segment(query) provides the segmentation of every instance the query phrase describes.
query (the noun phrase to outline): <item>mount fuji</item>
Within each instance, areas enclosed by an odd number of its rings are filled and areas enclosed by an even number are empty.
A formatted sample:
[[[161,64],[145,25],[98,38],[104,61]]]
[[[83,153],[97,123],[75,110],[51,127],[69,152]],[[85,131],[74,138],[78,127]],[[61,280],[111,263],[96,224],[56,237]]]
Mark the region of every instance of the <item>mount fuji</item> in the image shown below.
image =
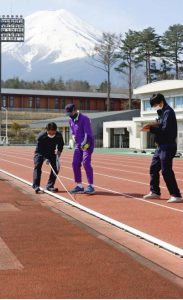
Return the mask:
[[[89,59],[86,53],[91,53],[95,45],[102,35],[102,32],[96,29],[76,16],[65,10],[61,9],[56,11],[39,11],[34,13],[29,16],[25,17],[25,39],[24,43],[2,43],[2,79],[6,80],[7,78],[18,77],[24,80],[48,80],[52,78],[58,79],[60,76],[64,80],[72,79],[75,80],[86,80],[90,83],[100,83],[106,79],[106,73],[93,67],[88,63]],[[111,76],[116,78],[119,76],[116,71],[116,74]]]

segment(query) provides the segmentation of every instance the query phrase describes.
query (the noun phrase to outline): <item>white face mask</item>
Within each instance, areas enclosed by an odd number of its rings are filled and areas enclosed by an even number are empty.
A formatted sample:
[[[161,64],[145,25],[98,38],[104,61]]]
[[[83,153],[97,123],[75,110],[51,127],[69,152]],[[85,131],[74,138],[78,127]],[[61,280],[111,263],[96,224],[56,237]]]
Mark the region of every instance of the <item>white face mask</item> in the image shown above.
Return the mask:
[[[56,135],[51,135],[47,134],[49,138],[54,138],[55,136]]]
[[[154,107],[155,112],[156,111],[161,109],[163,108],[159,106],[155,106],[157,107]]]

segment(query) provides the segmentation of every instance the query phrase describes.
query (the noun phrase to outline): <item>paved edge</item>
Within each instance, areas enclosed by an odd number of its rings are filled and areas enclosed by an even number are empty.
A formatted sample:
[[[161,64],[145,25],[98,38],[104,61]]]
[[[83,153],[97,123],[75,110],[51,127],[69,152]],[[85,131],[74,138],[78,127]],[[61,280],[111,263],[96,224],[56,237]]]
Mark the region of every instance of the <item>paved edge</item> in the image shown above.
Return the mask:
[[[22,270],[23,268],[22,264],[19,261],[16,257],[8,247],[1,237],[0,238],[0,270]]]

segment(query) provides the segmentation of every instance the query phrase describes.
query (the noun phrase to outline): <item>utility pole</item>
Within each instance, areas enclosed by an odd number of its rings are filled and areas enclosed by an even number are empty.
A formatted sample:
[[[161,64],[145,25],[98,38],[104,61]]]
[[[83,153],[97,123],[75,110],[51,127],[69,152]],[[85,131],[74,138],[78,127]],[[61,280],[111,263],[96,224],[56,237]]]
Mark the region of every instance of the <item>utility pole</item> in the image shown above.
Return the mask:
[[[1,61],[1,17],[0,20],[0,145],[1,143],[1,129],[2,117],[1,106],[2,108],[2,103],[1,98],[2,100],[1,93],[1,68],[2,70]]]

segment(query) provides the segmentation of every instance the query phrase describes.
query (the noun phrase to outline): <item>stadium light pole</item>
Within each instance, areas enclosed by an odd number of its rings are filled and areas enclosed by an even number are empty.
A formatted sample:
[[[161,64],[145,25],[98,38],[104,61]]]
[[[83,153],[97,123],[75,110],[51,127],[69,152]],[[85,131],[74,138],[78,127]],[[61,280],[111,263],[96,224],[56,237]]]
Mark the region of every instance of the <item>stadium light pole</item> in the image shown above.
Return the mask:
[[[2,69],[1,46],[2,42],[24,42],[24,20],[22,15],[18,16],[19,15],[10,15],[4,16],[6,15],[0,15],[0,109],[1,107],[0,114],[0,145],[1,143],[1,133],[2,113],[2,88],[1,84],[2,74]],[[6,135],[6,143],[8,143],[8,138]],[[6,108],[6,117],[8,112]],[[4,106],[3,109],[5,109]]]
[[[8,145],[8,109],[4,107],[1,107],[1,110],[5,110],[6,116],[6,145]]]

